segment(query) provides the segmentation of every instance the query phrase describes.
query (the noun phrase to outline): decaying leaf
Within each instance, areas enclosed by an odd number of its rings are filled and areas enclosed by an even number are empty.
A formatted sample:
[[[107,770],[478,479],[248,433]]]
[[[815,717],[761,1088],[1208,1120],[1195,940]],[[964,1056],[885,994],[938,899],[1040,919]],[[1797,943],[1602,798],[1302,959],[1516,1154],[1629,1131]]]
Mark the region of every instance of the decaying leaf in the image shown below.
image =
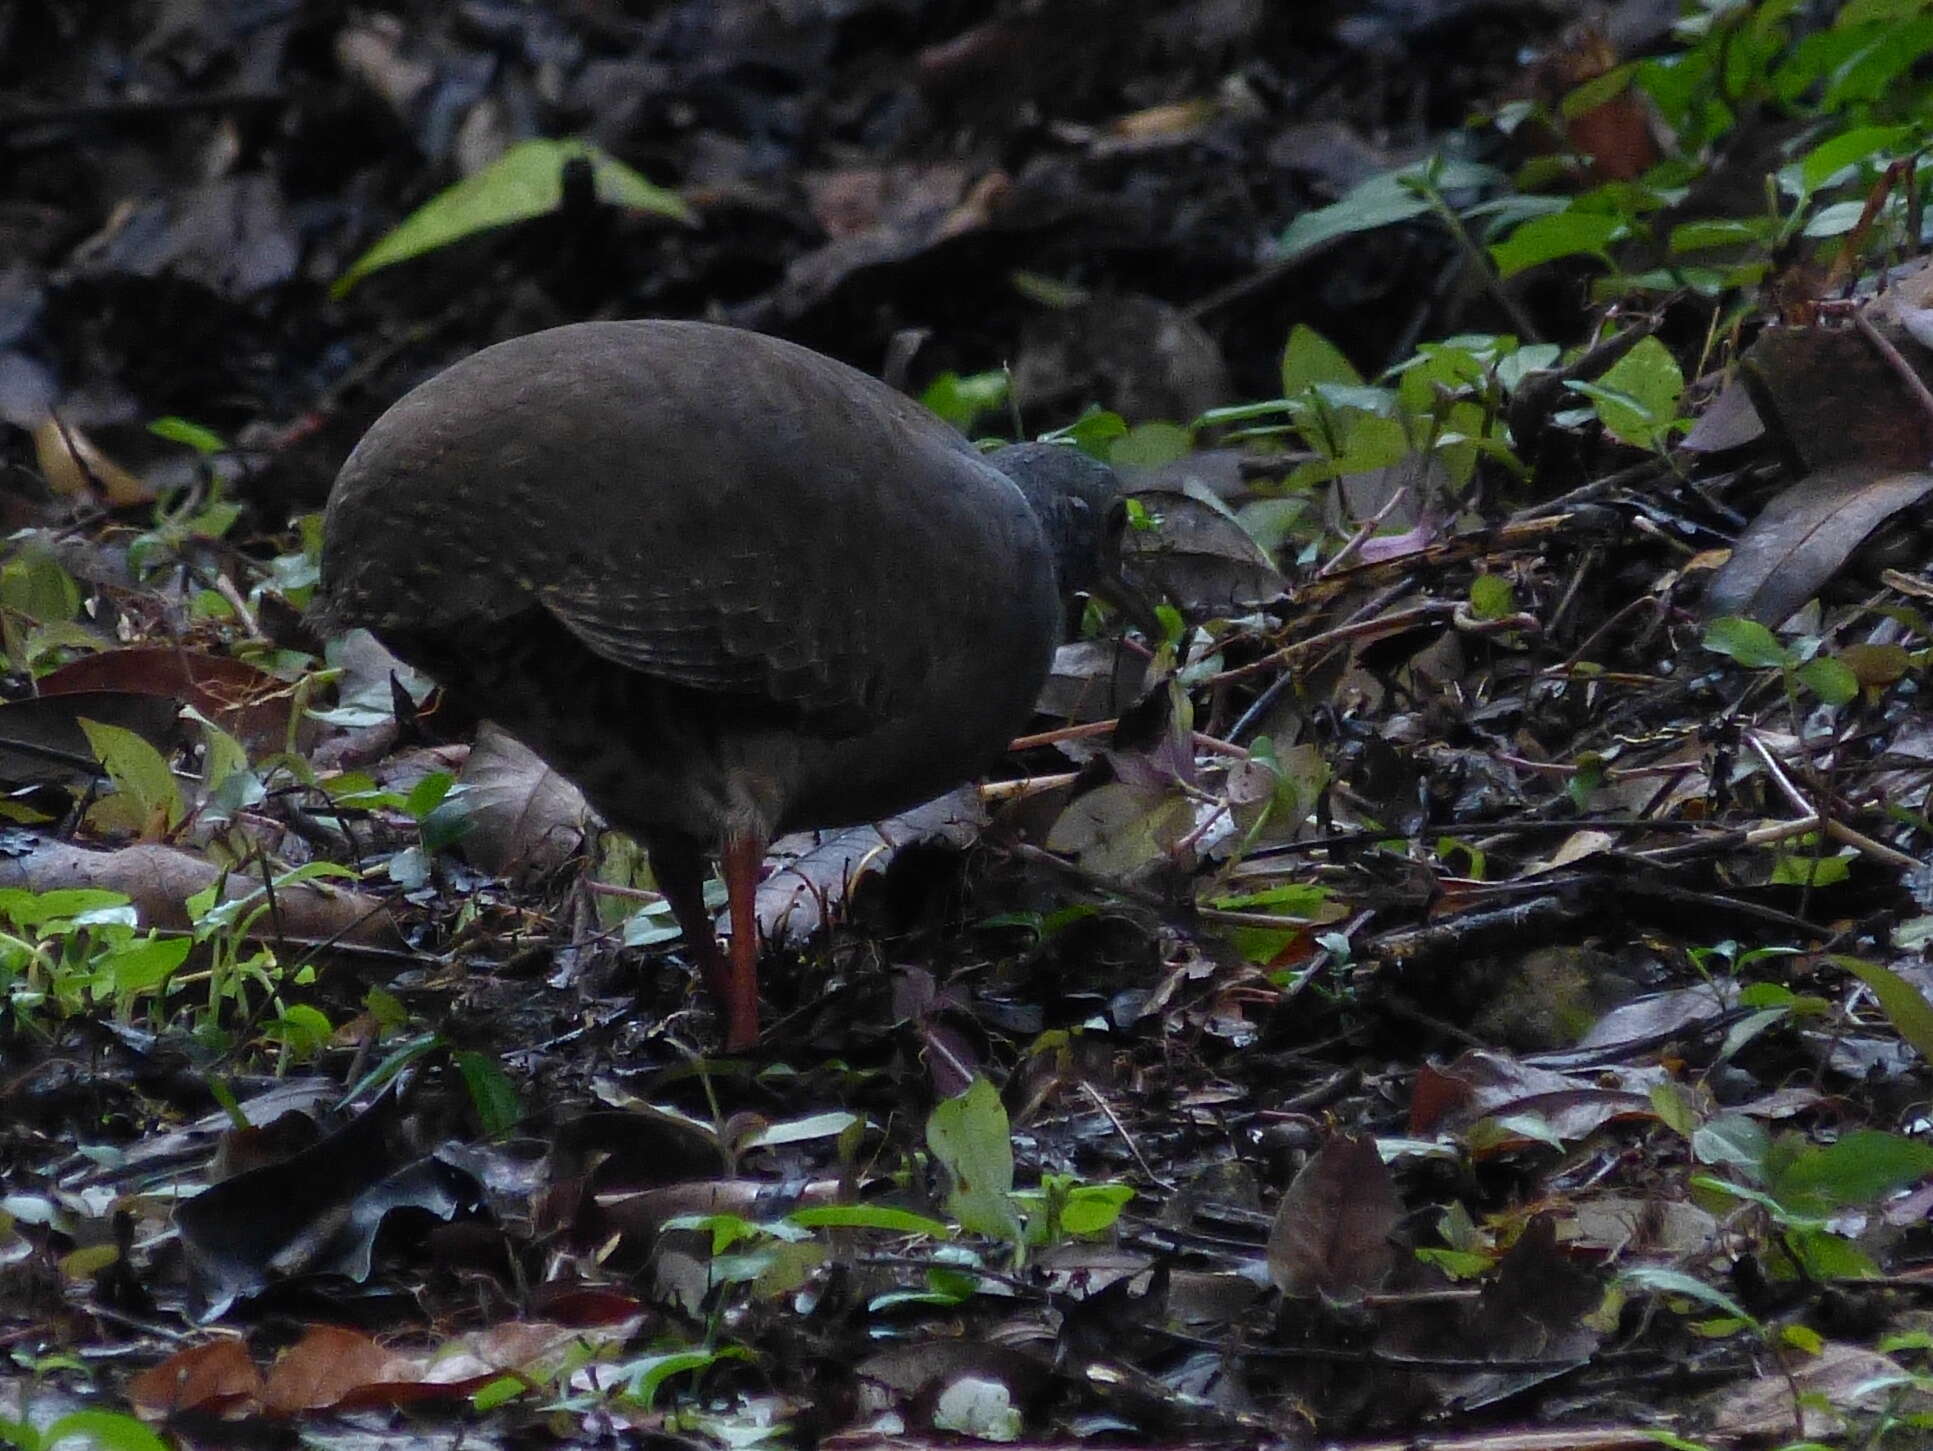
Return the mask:
[[[1732,557],[1707,588],[1704,606],[1707,617],[1741,616],[1776,627],[1830,581],[1864,540],[1889,517],[1920,502],[1933,487],[1933,471],[1896,472],[1880,465],[1853,463],[1820,470],[1773,498],[1737,542]]]
[[[1398,1252],[1393,1239],[1403,1211],[1392,1180],[1372,1138],[1334,1136],[1308,1160],[1281,1199],[1268,1241],[1269,1277],[1285,1295],[1300,1296],[1320,1295],[1332,1301],[1349,1302],[1384,1286],[1397,1264]]]

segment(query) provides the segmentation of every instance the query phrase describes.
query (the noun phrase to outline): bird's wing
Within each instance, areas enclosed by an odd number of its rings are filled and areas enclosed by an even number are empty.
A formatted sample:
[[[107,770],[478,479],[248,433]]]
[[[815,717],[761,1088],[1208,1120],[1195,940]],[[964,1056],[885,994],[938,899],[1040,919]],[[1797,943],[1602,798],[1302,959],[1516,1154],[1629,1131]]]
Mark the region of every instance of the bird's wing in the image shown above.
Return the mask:
[[[828,734],[848,734],[888,707],[885,672],[868,636],[871,611],[853,606],[850,590],[828,595],[803,574],[797,554],[778,557],[751,551],[722,555],[693,551],[681,560],[656,561],[647,584],[604,569],[587,570],[538,587],[539,602],[593,653],[620,666],[695,690],[741,696],[799,714],[803,723]]]

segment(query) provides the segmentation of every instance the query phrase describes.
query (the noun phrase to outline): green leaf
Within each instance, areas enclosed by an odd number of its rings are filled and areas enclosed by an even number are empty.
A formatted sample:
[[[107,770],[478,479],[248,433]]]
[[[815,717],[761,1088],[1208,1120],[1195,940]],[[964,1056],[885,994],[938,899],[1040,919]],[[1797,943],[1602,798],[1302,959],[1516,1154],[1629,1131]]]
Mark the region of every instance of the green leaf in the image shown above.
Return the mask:
[[[1807,1145],[1774,1176],[1767,1189],[1777,1201],[1802,1212],[1822,1212],[1833,1209],[1869,1205],[1933,1173],[1933,1145],[1875,1129],[1850,1132],[1832,1144],[1818,1147]]]
[[[677,194],[659,187],[592,144],[581,140],[532,139],[513,146],[489,166],[439,193],[363,254],[331,288],[332,296],[340,298],[371,272],[431,252],[473,234],[554,212],[562,202],[562,175],[565,163],[580,157],[590,160],[598,199],[608,204],[693,221],[693,214]]]
[[[1075,1186],[1069,1190],[1060,1214],[1061,1226],[1068,1234],[1087,1235],[1102,1233],[1112,1227],[1125,1207],[1134,1197],[1134,1190],[1127,1184],[1107,1183]]]
[[[70,574],[45,548],[34,543],[16,547],[18,552],[0,568],[0,606],[31,621],[44,624],[71,621],[80,608],[80,590]]]
[[[765,1124],[745,1136],[739,1143],[739,1148],[772,1147],[836,1137],[859,1120],[848,1111],[836,1110],[797,1119]]]
[[[42,1432],[38,1444],[42,1451],[169,1451],[168,1444],[141,1422],[127,1414],[83,1409],[58,1418]]]
[[[1827,959],[1857,978],[1872,991],[1882,1010],[1903,1039],[1926,1061],[1933,1062],[1933,1006],[1917,987],[1891,970],[1879,964],[1855,958],[1835,955]]]
[[[1468,594],[1472,611],[1479,620],[1497,620],[1505,618],[1515,612],[1516,606],[1514,590],[1509,581],[1500,576],[1485,574],[1474,579]]]
[[[143,737],[125,728],[80,718],[79,723],[95,755],[118,790],[135,803],[144,822],[160,821],[171,829],[180,823],[186,812],[178,783],[161,753]]]
[[[1364,380],[1344,354],[1313,328],[1298,323],[1292,330],[1284,351],[1280,370],[1284,397],[1293,399],[1317,383],[1333,383],[1360,386]]]
[[[463,1078],[486,1135],[496,1137],[509,1131],[520,1119],[521,1111],[515,1087],[494,1058],[474,1051],[465,1050],[453,1053],[452,1060]]]
[[[985,1078],[976,1078],[965,1093],[937,1104],[927,1124],[927,1143],[951,1181],[946,1207],[965,1229],[1019,1245],[1023,1231],[1010,1198],[1013,1186],[1014,1164],[1008,1117],[995,1087]]]
[[[1834,657],[1820,656],[1807,662],[1795,672],[1800,683],[1827,705],[1842,708],[1858,698],[1860,687],[1858,678],[1846,664]]]
[[[1119,414],[1092,407],[1087,413],[1070,425],[1042,436],[1042,442],[1069,441],[1096,459],[1105,461],[1115,441],[1126,436],[1129,430],[1127,423]]]
[[[1595,383],[1571,382],[1565,386],[1591,399],[1598,418],[1607,431],[1624,443],[1647,448],[1661,447],[1678,421],[1677,409],[1684,390],[1683,374],[1670,350],[1653,336],[1640,341]]]
[[[1726,617],[1710,622],[1700,643],[1708,650],[1728,656],[1746,668],[1791,667],[1794,657],[1763,624],[1738,617]]]
[[[327,1046],[334,1029],[327,1016],[318,1009],[309,1004],[293,1004],[264,1025],[264,1033],[269,1038],[284,1045],[297,1059],[306,1060],[314,1058]]]
[[[101,956],[97,965],[99,979],[107,994],[122,999],[159,990],[170,975],[183,964],[195,944],[187,937],[146,938],[113,948]]]
[[[1451,158],[1435,158],[1368,178],[1331,205],[1307,211],[1296,217],[1278,240],[1278,256],[1289,261],[1335,239],[1405,221],[1433,211],[1435,204],[1428,190],[1463,191],[1496,185],[1503,180],[1502,173],[1492,168]]]
[[[1850,874],[1850,857],[1843,855],[1815,857],[1793,853],[1780,853],[1775,860],[1770,879],[1776,885],[1820,888],[1837,885],[1847,880]]]
[[[1860,173],[1872,174],[1884,169],[1895,149],[1912,143],[1913,129],[1902,126],[1863,126],[1848,129],[1830,137],[1803,157],[1799,166],[1799,176],[1804,193],[1810,194],[1849,168],[1858,168]]]
[[[1278,239],[1278,255],[1288,262],[1340,237],[1380,228],[1427,214],[1434,208],[1430,199],[1405,184],[1396,173],[1388,173],[1362,181],[1334,204],[1305,211],[1295,217]]]
[[[666,1381],[673,1376],[703,1371],[727,1359],[748,1360],[750,1353],[739,1347],[726,1347],[713,1350],[685,1350],[644,1357],[615,1368],[630,1377],[625,1396],[649,1406]]]
[[[1748,247],[1760,245],[1770,240],[1769,229],[1764,219],[1702,219],[1675,226],[1669,235],[1669,248],[1674,255],[1710,249]]]
[[[1626,1270],[1619,1278],[1621,1284],[1641,1292],[1679,1296],[1719,1310],[1746,1325],[1756,1327],[1758,1322],[1733,1300],[1718,1289],[1685,1273],[1660,1267],[1635,1266]]]
[[[1116,441],[1109,450],[1108,459],[1111,465],[1150,468],[1156,468],[1185,458],[1193,451],[1194,441],[1192,433],[1182,426],[1168,422],[1151,422],[1133,426],[1126,436]]]
[[[963,433],[970,433],[981,415],[1001,407],[1006,402],[1009,392],[1009,375],[1003,370],[993,370],[967,375],[949,371],[941,373],[921,394],[921,403]]]
[[[1501,276],[1506,279],[1529,268],[1566,257],[1589,256],[1611,266],[1609,246],[1629,234],[1629,223],[1614,214],[1568,210],[1530,219],[1517,226],[1503,241],[1489,245],[1488,251]]]
[[[206,427],[175,416],[164,416],[148,423],[148,431],[162,438],[188,446],[205,456],[223,452],[227,446],[220,435]]]
[[[837,1205],[809,1207],[794,1211],[786,1217],[793,1223],[808,1228],[874,1229],[895,1233],[916,1234],[938,1239],[949,1239],[952,1231],[945,1223],[911,1211],[883,1205]]]
[[[1693,1129],[1690,1137],[1691,1149],[1696,1161],[1706,1165],[1736,1170],[1754,1178],[1761,1177],[1770,1146],[1770,1138],[1763,1125],[1742,1114],[1722,1114]]]

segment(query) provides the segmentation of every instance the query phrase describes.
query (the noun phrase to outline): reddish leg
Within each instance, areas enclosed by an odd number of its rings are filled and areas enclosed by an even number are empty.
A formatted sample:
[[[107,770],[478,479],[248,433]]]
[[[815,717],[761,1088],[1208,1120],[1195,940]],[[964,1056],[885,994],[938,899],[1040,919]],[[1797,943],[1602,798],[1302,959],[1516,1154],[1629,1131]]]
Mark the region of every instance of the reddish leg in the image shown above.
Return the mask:
[[[731,925],[731,965],[723,992],[718,995],[728,1020],[727,1051],[740,1052],[753,1047],[759,1036],[759,1010],[757,965],[760,945],[754,903],[766,843],[754,834],[729,836],[723,848],[721,867],[727,887]]]
[[[649,847],[648,854],[657,884],[670,906],[709,990],[722,1010],[731,1002],[731,974],[717,940],[712,916],[703,900],[705,865],[702,853],[687,842]]]

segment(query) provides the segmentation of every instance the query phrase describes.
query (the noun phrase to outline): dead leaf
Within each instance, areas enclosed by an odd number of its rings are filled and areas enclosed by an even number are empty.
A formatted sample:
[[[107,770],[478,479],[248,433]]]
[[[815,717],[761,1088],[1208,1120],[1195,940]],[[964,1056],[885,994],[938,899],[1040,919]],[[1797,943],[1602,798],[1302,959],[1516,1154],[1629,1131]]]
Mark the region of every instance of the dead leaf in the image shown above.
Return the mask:
[[[1933,471],[1895,472],[1879,465],[1848,464],[1818,471],[1776,496],[1737,540],[1731,559],[1710,582],[1703,604],[1706,617],[1743,616],[1769,626],[1779,625],[1833,578],[1863,541],[1891,516],[1921,501],[1933,487]]]
[[[1383,1287],[1396,1267],[1397,1250],[1393,1239],[1403,1211],[1393,1182],[1372,1137],[1335,1136],[1329,1139],[1306,1163],[1282,1196],[1268,1241],[1267,1262],[1271,1279],[1286,1296],[1316,1296],[1345,1304]]]
[[[527,878],[543,876],[563,865],[582,849],[588,810],[581,791],[540,757],[493,722],[483,722],[457,779],[468,789],[465,799],[469,828],[462,840],[462,852],[474,866],[497,877]]]
[[[965,786],[880,823],[782,838],[769,854],[786,862],[759,885],[754,908],[763,938],[776,944],[805,942],[825,926],[829,910],[844,903],[865,877],[885,871],[899,853],[917,844],[938,843],[963,849],[976,840],[987,816],[976,791]]]
[[[259,1406],[265,1384],[242,1339],[225,1337],[208,1343],[183,1349],[132,1378],[126,1392],[133,1405],[148,1414],[165,1417],[191,1411],[222,1412]]]

